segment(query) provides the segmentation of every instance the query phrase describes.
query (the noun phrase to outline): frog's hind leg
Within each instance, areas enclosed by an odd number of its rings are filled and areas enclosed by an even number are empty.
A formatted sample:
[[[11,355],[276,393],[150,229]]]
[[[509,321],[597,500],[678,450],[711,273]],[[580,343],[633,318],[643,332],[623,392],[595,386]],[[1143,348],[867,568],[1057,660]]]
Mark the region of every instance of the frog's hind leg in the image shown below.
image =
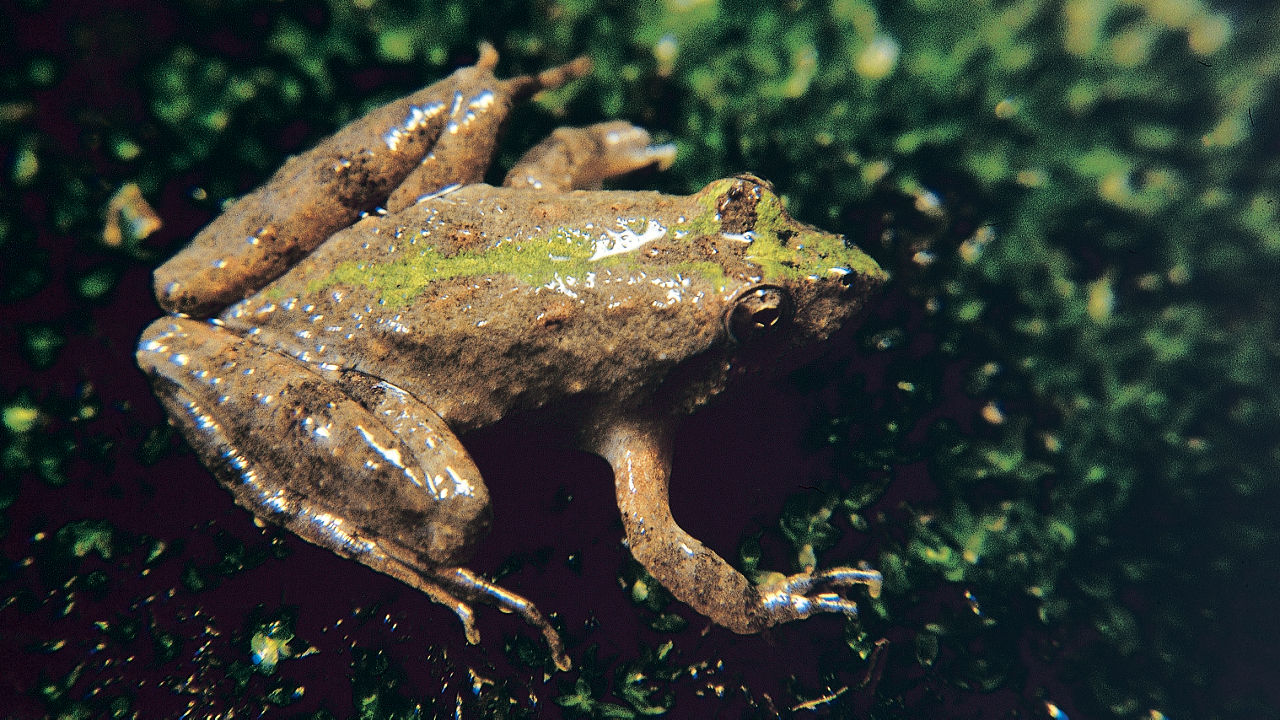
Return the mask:
[[[665,171],[675,159],[676,149],[672,144],[653,145],[648,131],[624,121],[611,121],[580,128],[560,128],[530,150],[511,168],[504,181],[504,186],[530,188],[559,192],[577,189],[598,189],[603,180],[650,167]]]
[[[498,80],[493,74],[498,52],[485,43],[475,66],[461,68],[443,80],[375,109],[335,133],[310,150],[290,158],[263,186],[241,198],[196,235],[190,245],[154,271],[155,297],[167,312],[205,318],[268,284],[336,232],[383,205],[389,212],[407,207],[421,196],[452,185],[479,181],[489,164],[500,132],[512,106],[541,89],[554,88],[588,72],[591,64],[583,57],[535,75]]]
[[[557,669],[569,671],[572,665],[559,634],[530,600],[477,576],[465,568],[431,568],[412,564],[412,553],[387,542],[368,541],[353,534],[337,540],[333,527],[320,534],[312,524],[314,518],[296,514],[282,524],[297,535],[394,578],[427,595],[435,602],[451,609],[461,622],[468,644],[479,644],[481,639],[471,603],[482,602],[516,614],[543,634]],[[409,562],[401,560],[401,556],[409,556]]]
[[[297,535],[394,578],[427,595],[435,602],[452,610],[461,622],[467,643],[480,644],[481,636],[476,624],[472,603],[482,602],[516,614],[543,634],[556,667],[564,672],[570,670],[572,665],[559,634],[530,600],[477,576],[466,568],[433,568],[414,563],[414,554],[392,542],[367,540],[349,528],[343,536],[336,526],[319,533],[314,525],[315,516],[304,513],[287,518],[282,524]]]
[[[459,569],[491,522],[488,492],[473,461],[442,419],[420,400],[404,390],[361,373],[307,365],[230,332],[215,322],[163,317],[144,330],[137,354],[139,366],[151,377],[157,396],[199,457],[241,504],[260,518],[284,526],[303,539],[403,581],[452,609],[462,622],[469,641],[479,640],[469,601],[482,601],[515,612],[544,633],[558,667],[569,667],[559,636],[529,601]]]
[[[458,616],[469,644],[480,643],[480,634],[475,624],[474,612],[470,605],[438,585],[423,578],[419,571],[392,556],[376,541],[364,538],[351,528],[342,528],[340,519],[335,525],[322,529],[315,528],[316,514],[303,513],[278,519],[279,524],[305,540],[326,548],[346,558],[354,559],[371,568],[394,578],[427,595],[435,602],[449,608]]]

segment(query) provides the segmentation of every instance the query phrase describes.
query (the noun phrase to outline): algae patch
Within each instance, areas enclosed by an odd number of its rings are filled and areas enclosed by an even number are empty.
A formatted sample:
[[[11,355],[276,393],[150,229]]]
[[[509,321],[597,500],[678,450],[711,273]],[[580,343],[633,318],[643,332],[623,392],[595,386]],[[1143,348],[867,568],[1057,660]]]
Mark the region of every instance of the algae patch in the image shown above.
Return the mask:
[[[447,257],[434,247],[426,247],[417,253],[386,263],[373,263],[365,261],[348,261],[340,264],[326,276],[308,284],[307,292],[315,292],[335,284],[347,284],[368,287],[388,304],[397,305],[406,303],[424,291],[432,283],[450,279],[502,274],[511,275],[531,285],[542,285],[552,282],[556,276],[584,276],[596,267],[609,265],[609,258],[593,263],[589,261],[595,250],[597,237],[577,229],[557,228],[547,235],[524,239],[507,239],[479,252],[467,250]]]

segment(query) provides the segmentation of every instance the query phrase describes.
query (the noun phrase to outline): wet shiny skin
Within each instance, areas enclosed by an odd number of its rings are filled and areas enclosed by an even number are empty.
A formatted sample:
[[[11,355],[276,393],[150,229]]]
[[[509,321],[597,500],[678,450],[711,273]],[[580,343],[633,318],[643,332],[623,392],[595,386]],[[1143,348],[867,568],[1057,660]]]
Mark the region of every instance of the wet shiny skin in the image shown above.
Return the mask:
[[[478,64],[363,117],[307,153],[292,159],[263,187],[237,202],[156,273],[157,298],[172,315],[153,322],[139,342],[138,359],[169,413],[205,463],[247,509],[309,540],[402,580],[456,611],[471,642],[479,639],[470,605],[478,600],[515,611],[544,633],[558,667],[570,667],[560,637],[534,605],[461,567],[491,524],[489,492],[458,436],[517,412],[547,412],[614,468],[618,501],[631,553],[679,599],[734,632],[747,633],[821,612],[856,614],[856,604],[831,589],[861,583],[877,594],[881,576],[870,569],[841,568],[804,572],[759,587],[676,525],[668,505],[671,429],[678,419],[723,390],[740,367],[738,356],[769,357],[824,340],[859,309],[884,276],[872,261],[840,238],[791,220],[767,183],[748,175],[719,180],[690,196],[597,190],[600,180],[673,160],[673,147],[649,145],[648,133],[620,121],[557,131],[514,166],[501,188],[480,184],[511,103],[587,72],[582,60],[537,75],[498,81],[491,73],[497,56],[486,47]]]

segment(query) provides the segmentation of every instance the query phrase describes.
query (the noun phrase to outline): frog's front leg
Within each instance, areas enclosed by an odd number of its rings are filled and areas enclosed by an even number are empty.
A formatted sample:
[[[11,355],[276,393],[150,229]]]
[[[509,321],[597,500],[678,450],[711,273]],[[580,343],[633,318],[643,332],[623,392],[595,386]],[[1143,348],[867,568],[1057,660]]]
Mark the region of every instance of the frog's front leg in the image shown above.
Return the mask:
[[[401,580],[456,611],[471,643],[479,640],[468,601],[484,601],[516,613],[543,632],[558,667],[570,667],[558,634],[531,603],[460,568],[488,528],[491,514],[487,490],[470,456],[440,417],[410,393],[362,373],[306,365],[229,332],[213,322],[164,317],[144,331],[137,360],[155,384],[156,393],[197,454],[242,505],[262,518],[284,526],[303,538]]]
[[[872,598],[879,595],[882,579],[880,572],[845,567],[796,574],[767,585],[754,586],[744,575],[677,525],[669,509],[668,488],[671,449],[668,432],[657,422],[619,422],[596,435],[591,448],[610,462],[614,470],[617,500],[632,555],[679,600],[685,602],[716,623],[738,633],[747,634],[818,613],[833,612],[856,616],[857,605],[834,592],[816,591],[825,588],[865,584]]]
[[[599,189],[602,180],[620,176],[648,167],[664,170],[675,160],[676,148],[672,144],[652,145],[648,131],[624,121],[609,121],[580,128],[564,127],[556,129],[552,134],[529,150],[509,171],[504,181],[504,186],[540,189],[552,192],[565,192],[577,189]]]

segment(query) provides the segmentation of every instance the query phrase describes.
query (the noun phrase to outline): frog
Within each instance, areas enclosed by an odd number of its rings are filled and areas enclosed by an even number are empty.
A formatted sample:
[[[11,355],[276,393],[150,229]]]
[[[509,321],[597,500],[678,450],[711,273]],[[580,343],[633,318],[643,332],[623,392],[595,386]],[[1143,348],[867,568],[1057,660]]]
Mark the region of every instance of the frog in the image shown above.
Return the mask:
[[[542,635],[558,670],[572,668],[561,634],[536,604],[464,567],[494,521],[488,488],[461,438],[510,416],[541,414],[612,468],[624,546],[659,584],[715,624],[744,635],[822,613],[857,616],[851,587],[878,596],[883,576],[866,564],[768,574],[759,585],[676,524],[669,500],[673,437],[681,419],[722,393],[751,368],[821,344],[863,308],[888,275],[850,241],[793,219],[771,184],[749,173],[720,179],[689,195],[602,188],[607,179],[670,167],[676,149],[624,120],[557,129],[517,160],[498,188],[484,183],[503,126],[515,104],[589,74],[591,62],[581,57],[536,74],[497,79],[498,52],[484,43],[474,65],[373,110],[284,164],[264,185],[230,204],[182,250],[154,270],[154,292],[165,314],[144,330],[135,355],[170,420],[238,505],[308,541],[403,582],[456,613],[468,643],[480,643],[474,606],[485,603],[516,614]]]

